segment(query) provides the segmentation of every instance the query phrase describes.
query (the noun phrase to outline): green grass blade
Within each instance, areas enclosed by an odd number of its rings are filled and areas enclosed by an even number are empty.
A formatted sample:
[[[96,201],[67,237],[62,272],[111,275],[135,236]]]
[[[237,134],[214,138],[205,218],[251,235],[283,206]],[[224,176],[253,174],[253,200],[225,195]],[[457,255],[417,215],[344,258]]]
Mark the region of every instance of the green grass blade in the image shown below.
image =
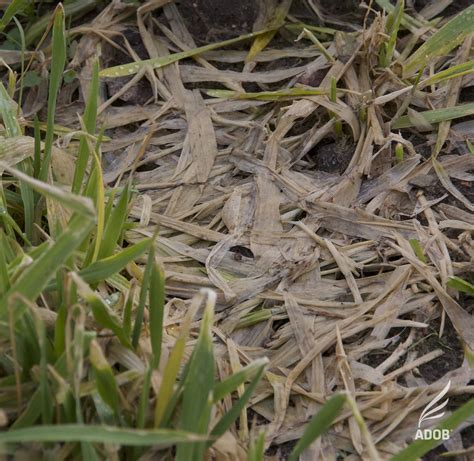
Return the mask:
[[[152,368],[149,366],[145,373],[140,398],[138,409],[137,420],[137,428],[144,428],[146,423],[147,418],[149,409],[149,397],[151,385]],[[136,454],[138,455],[138,451]]]
[[[265,443],[265,434],[262,430],[258,435],[256,439],[251,441],[249,448],[248,457],[248,461],[264,461]]]
[[[218,438],[225,433],[239,416],[245,405],[246,405],[253,393],[264,372],[266,364],[263,364],[258,371],[239,399],[234,403],[228,412],[224,414],[211,431],[211,436]],[[210,446],[209,442],[208,446]]]
[[[48,96],[47,128],[44,146],[44,155],[40,171],[39,178],[45,182],[47,179],[51,156],[54,134],[54,122],[56,110],[57,97],[61,84],[66,61],[66,46],[65,33],[64,10],[61,3],[56,8],[54,15],[53,29],[52,34],[52,56]]]
[[[426,264],[426,258],[424,254],[423,249],[418,239],[410,239],[409,242],[415,254],[419,260]]]
[[[390,65],[392,61],[393,54],[395,50],[396,42],[398,33],[403,16],[404,8],[404,0],[398,0],[395,8],[389,15],[387,19],[386,30],[389,37],[388,41],[382,45],[381,52],[379,59],[380,63],[382,67],[386,67]]]
[[[295,88],[290,88],[281,90],[273,91],[252,92],[242,93],[230,90],[216,90],[212,89],[205,92],[209,97],[221,98],[237,99],[242,100],[251,99],[267,101],[276,101],[283,98],[290,98],[320,95],[329,95],[329,89],[317,88],[301,88],[297,87]]]
[[[163,271],[159,264],[154,260],[151,274],[149,290],[149,307],[150,337],[153,355],[152,364],[152,368],[158,368],[160,363],[162,343],[165,296],[165,276]]]
[[[34,162],[34,177],[38,179],[41,166],[41,134],[39,124],[40,124],[39,120],[37,116],[35,116],[34,123],[34,152],[33,156]]]
[[[452,120],[457,118],[466,117],[474,115],[474,103],[467,103],[448,108],[437,109],[421,112],[418,113],[429,123],[439,123],[446,120]],[[403,116],[395,120],[392,126],[393,129],[397,129],[408,128],[416,125],[416,121],[412,121],[409,116]]]
[[[154,420],[154,427],[160,427],[165,415],[171,411],[169,407],[173,401],[173,390],[183,357],[185,349],[186,341],[188,337],[192,320],[196,311],[196,307],[189,309],[189,310],[183,322],[182,321],[180,332],[171,351],[163,373],[163,378],[156,400]]]
[[[216,384],[213,395],[214,399],[214,402],[218,402],[235,391],[242,384],[251,379],[268,364],[268,358],[262,358],[254,361],[239,370],[222,381]]]
[[[116,205],[112,210],[107,220],[99,253],[99,259],[111,256],[118,242],[123,231],[123,228],[127,218],[128,212],[128,207],[130,199],[130,185],[128,182],[125,188],[124,188]],[[113,201],[114,196],[111,196],[109,200]]]
[[[76,0],[69,2],[65,2],[64,9],[64,14],[66,18],[73,17],[77,17],[90,11],[95,8],[98,2],[97,0]],[[35,21],[27,31],[26,36],[26,44],[29,45],[33,43],[37,38],[41,36],[47,27],[51,20],[51,15],[47,14],[37,21]]]
[[[403,65],[403,71],[404,77],[410,76],[435,58],[441,56],[446,56],[450,51],[463,42],[468,35],[474,32],[474,4],[462,11],[437,31],[412,54]]]
[[[125,347],[130,348],[131,346],[128,338],[123,330],[123,326],[118,318],[112,310],[108,306],[103,299],[94,292],[78,275],[73,273],[72,276],[77,286],[78,293],[84,300],[90,304],[94,318],[97,323],[100,327],[110,329]]]
[[[126,336],[129,337],[131,336],[132,326],[132,314],[133,304],[136,286],[134,283],[130,288],[127,294],[125,301],[123,312],[123,329]]]
[[[48,198],[55,200],[71,210],[81,215],[89,220],[93,220],[95,217],[95,210],[91,200],[89,198],[76,195],[59,188],[55,186],[34,178],[13,168],[9,167],[0,161],[0,167],[9,173],[30,186],[32,189]]]
[[[471,296],[474,296],[474,285],[468,282],[467,281],[455,276],[451,276],[453,277],[450,277],[447,284],[449,287],[465,293]]]
[[[415,461],[421,458],[421,457],[439,444],[439,440],[433,438],[423,439],[417,440],[400,452],[391,458],[390,461]],[[459,425],[470,418],[474,415],[474,400],[473,398],[455,411],[440,424],[435,428],[441,430],[446,429],[449,431],[456,429]]]
[[[23,428],[31,426],[37,421],[41,414],[42,404],[42,394],[38,388],[32,395],[29,399],[25,410],[13,423],[10,430],[19,430]]]
[[[439,72],[424,80],[419,84],[419,88],[424,88],[430,85],[442,82],[447,80],[466,75],[470,74],[474,72],[474,59],[466,62],[461,63]]]
[[[33,234],[34,214],[35,210],[34,201],[34,193],[31,187],[24,181],[20,181],[20,190],[23,203],[24,213],[23,211],[24,221],[24,228],[25,234],[28,240],[31,241]],[[19,170],[23,172],[29,176],[33,176],[34,174],[33,168],[31,163],[31,159],[26,159],[18,165]]]
[[[308,424],[302,436],[294,448],[289,458],[289,461],[296,461],[304,450],[310,446],[317,438],[327,431],[340,412],[346,400],[345,395],[341,394],[334,396],[324,404],[322,408],[313,417]]]
[[[203,318],[201,322],[199,337],[188,364],[188,371],[184,383],[182,412],[180,426],[184,430],[203,433],[207,433],[207,427],[209,423],[211,407],[208,403],[212,396],[214,385],[214,376],[215,368],[211,327],[212,329],[216,293],[207,289],[207,300]],[[201,460],[205,447],[205,443],[191,445],[178,444],[176,454],[176,461],[182,461]]]
[[[135,321],[132,334],[132,344],[135,349],[138,345],[143,322],[145,305],[150,282],[150,280],[152,269],[152,262],[154,258],[154,247],[152,246],[149,253],[146,266],[143,275],[140,292],[139,301],[136,311],[135,317]]]
[[[190,58],[206,52],[237,43],[241,41],[257,37],[262,34],[268,32],[268,29],[243,35],[238,37],[212,44],[207,45],[190,50],[176,53],[167,56],[154,58],[150,59],[117,66],[101,70],[99,74],[100,77],[116,77],[129,76],[135,74],[144,67],[149,66],[155,69],[163,67],[183,59]]]
[[[93,192],[90,196],[94,200],[97,211],[97,226],[96,233],[93,245],[90,246],[90,251],[87,258],[86,257],[85,265],[89,265],[91,262],[95,262],[98,257],[103,237],[105,225],[105,192],[102,169],[99,153],[91,147],[91,149],[93,156],[93,174],[89,175],[90,186]]]
[[[275,7],[271,18],[265,26],[266,29],[270,29],[268,32],[261,34],[255,38],[248,54],[245,60],[247,62],[252,61],[260,51],[262,51],[271,41],[275,35],[278,28],[282,26],[290,8],[293,0],[284,0]]]
[[[120,400],[119,391],[115,377],[111,367],[106,359],[100,346],[96,340],[92,340],[90,346],[90,361],[94,370],[95,380],[98,392],[103,401],[107,404],[117,417],[120,415]]]
[[[53,419],[53,402],[52,395],[48,379],[48,373],[47,369],[48,363],[48,343],[45,326],[43,321],[39,316],[33,307],[31,311],[41,356],[40,357],[39,390],[41,397],[41,401],[42,407],[41,412],[43,424],[51,424]]]
[[[73,424],[69,425],[47,425],[7,431],[0,433],[0,443],[56,442],[84,442],[114,444],[128,446],[144,446],[167,447],[171,446],[177,443],[192,443],[203,439],[203,437],[198,435],[182,431],[160,429],[156,430],[139,430],[129,429],[100,425],[91,425]]]
[[[97,114],[97,108],[99,92],[99,66],[98,62],[95,62],[92,68],[92,77],[90,90],[83,118],[84,127],[87,132],[92,135],[95,134]],[[79,193],[84,179],[88,161],[90,156],[89,145],[85,136],[82,136],[80,142],[73,182],[72,187],[72,192]]]
[[[63,302],[60,306],[57,312],[57,316],[55,324],[54,333],[54,346],[55,354],[58,359],[65,349],[66,324],[67,310],[66,306]]]
[[[405,13],[402,15],[401,24],[403,26],[412,32],[416,32],[420,28],[427,27],[431,25],[428,21],[416,19],[412,17]],[[378,5],[389,13],[393,13],[396,7],[390,3],[390,0],[375,0]]]
[[[16,109],[17,105],[11,98],[7,91],[2,82],[0,82],[0,115],[3,121],[5,128],[6,137],[12,137],[21,136],[21,128],[17,120],[16,115]]]
[[[6,240],[6,236],[4,234],[2,230],[0,230],[0,297],[9,289],[10,285],[10,278],[8,272],[8,267],[6,257],[7,251],[6,247],[8,244]]]
[[[0,20],[0,32],[3,31],[15,15],[17,15],[23,11],[29,4],[29,0],[12,0],[4,12],[2,17]]]
[[[114,255],[91,264],[86,268],[79,272],[80,277],[86,282],[90,284],[94,284],[104,280],[119,272],[129,263],[141,256],[146,250],[150,248],[152,241],[151,239],[145,239],[140,242],[125,249]]]

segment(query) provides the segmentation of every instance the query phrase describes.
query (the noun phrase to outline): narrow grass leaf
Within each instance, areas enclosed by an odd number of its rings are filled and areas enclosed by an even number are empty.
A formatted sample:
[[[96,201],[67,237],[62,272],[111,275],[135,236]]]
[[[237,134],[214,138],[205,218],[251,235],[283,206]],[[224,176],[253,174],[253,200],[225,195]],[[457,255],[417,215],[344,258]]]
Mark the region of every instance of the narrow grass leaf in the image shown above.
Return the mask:
[[[10,285],[10,279],[8,271],[8,267],[6,257],[7,252],[6,249],[7,243],[5,235],[1,229],[0,232],[0,297],[9,289]]]
[[[34,123],[34,154],[33,152],[34,177],[38,179],[41,166],[41,134],[39,125],[40,123],[37,116],[35,116]]]
[[[7,137],[15,137],[21,135],[21,128],[17,120],[16,115],[16,109],[17,105],[11,98],[4,86],[2,82],[0,82],[0,115],[3,121],[5,128],[5,132]]]
[[[265,443],[265,432],[261,431],[258,435],[256,439],[251,441],[248,454],[248,461],[264,461]]]
[[[84,127],[87,132],[92,135],[95,134],[97,114],[97,108],[99,92],[99,65],[97,61],[93,63],[91,83],[89,94],[83,117]],[[82,136],[80,141],[79,148],[74,175],[72,187],[72,192],[79,193],[83,182],[85,173],[90,155],[89,144],[85,136]]]
[[[98,0],[75,0],[77,1],[65,2],[64,9],[64,14],[66,18],[73,16],[77,17],[82,14],[84,14],[93,9],[97,6]],[[51,15],[49,13],[36,21],[35,21],[27,31],[26,36],[26,44],[29,45],[34,42],[37,38],[41,36],[48,26],[51,21]]]
[[[185,318],[181,324],[180,332],[171,351],[163,373],[163,378],[156,400],[154,423],[154,427],[160,427],[165,415],[169,412],[173,394],[173,390],[183,357],[185,349],[186,342],[189,335],[192,320],[194,316],[197,306],[192,306],[187,313]]]
[[[468,75],[474,72],[474,60],[469,60],[471,61],[464,62],[448,68],[435,74],[419,83],[419,87],[424,88],[428,86],[461,76]]]
[[[27,403],[26,408],[16,419],[10,427],[10,431],[14,431],[31,426],[37,421],[41,414],[42,404],[42,395],[39,389],[36,390],[29,398]]]
[[[106,258],[112,254],[116,246],[123,231],[123,227],[127,218],[128,212],[128,208],[130,197],[130,186],[128,182],[125,188],[124,188],[116,205],[112,210],[107,220],[99,253],[99,259]],[[109,200],[113,201],[113,196]]]
[[[463,117],[468,117],[474,115],[474,103],[467,103],[448,108],[437,109],[417,113],[425,119],[427,123],[439,123],[446,120],[451,120]],[[408,116],[402,116],[397,119],[392,126],[393,129],[399,129],[408,128],[414,126],[413,120]]]
[[[90,258],[87,258],[86,264],[88,265],[92,262],[96,261],[98,257],[103,237],[105,225],[105,194],[101,160],[97,151],[91,147],[94,163],[94,171],[95,175],[93,177],[94,180],[93,185],[95,192],[95,201],[97,212],[97,226],[94,244],[92,245],[93,250]]]
[[[188,364],[188,368],[183,391],[183,402],[180,427],[185,430],[202,433],[207,433],[207,427],[209,423],[211,406],[207,404],[212,397],[214,386],[214,375],[215,369],[211,328],[212,328],[216,295],[212,290],[206,290],[207,301],[201,325],[198,339]],[[193,445],[178,444],[176,454],[176,461],[201,460],[205,447],[205,443],[197,443]]]
[[[137,428],[144,428],[146,423],[147,418],[149,409],[149,397],[151,385],[152,368],[149,366],[145,373],[138,407],[137,422]]]
[[[235,402],[233,404],[229,411],[223,415],[213,428],[211,432],[212,437],[218,438],[224,434],[231,426],[241,413],[247,403],[254,392],[258,383],[263,375],[266,365],[266,363],[261,365],[257,373],[251,381],[239,399]]]
[[[167,447],[171,446],[177,443],[192,443],[206,438],[202,436],[182,431],[160,429],[156,430],[138,430],[99,425],[70,424],[72,425],[46,425],[8,431],[0,433],[0,443],[56,442],[79,442],[84,441],[94,443],[114,444],[126,446],[144,446]]]
[[[252,61],[260,51],[262,51],[271,41],[275,35],[278,28],[282,26],[290,8],[293,0],[284,0],[276,6],[271,17],[265,26],[266,29],[270,29],[269,31],[259,35],[255,38],[248,54],[245,60],[247,62]]]
[[[4,30],[4,29],[9,23],[15,15],[17,15],[23,11],[28,5],[30,3],[29,0],[12,0],[4,12],[2,17],[0,20],[0,32]]]
[[[165,296],[165,276],[163,270],[157,262],[153,261],[153,265],[151,274],[149,290],[149,307],[150,329],[150,337],[153,355],[152,364],[152,368],[158,368],[160,363],[163,334],[163,325]]]
[[[154,258],[154,249],[153,245],[150,249],[148,257],[147,262],[143,275],[140,292],[139,301],[136,311],[135,317],[135,321],[132,334],[132,344],[135,349],[138,345],[143,322],[145,305],[149,286],[152,269],[152,262]]]
[[[432,62],[433,59],[440,56],[446,56],[450,51],[463,42],[466,37],[474,31],[474,5],[463,10],[436,32],[417,49],[405,62],[403,66],[403,73],[405,77],[412,75],[419,69],[425,66],[428,62]]]
[[[214,402],[218,402],[235,391],[242,384],[251,379],[265,367],[269,362],[267,358],[261,358],[254,361],[239,370],[222,381],[216,384],[213,394]]]
[[[414,18],[406,13],[403,13],[401,21],[401,25],[402,25],[406,28],[412,32],[416,32],[420,28],[425,27],[429,27],[430,23],[427,21],[422,19],[418,19]],[[375,0],[378,5],[389,13],[393,13],[396,7],[388,0]]]
[[[94,372],[95,378],[95,383],[99,394],[103,401],[107,404],[117,417],[120,415],[120,400],[119,391],[115,377],[111,367],[104,355],[104,354],[100,346],[96,340],[92,340],[90,344],[89,355]]]
[[[254,38],[269,31],[267,30],[263,30],[256,32],[242,35],[238,37],[212,44],[207,45],[186,51],[175,53],[167,56],[154,58],[150,59],[117,66],[101,70],[99,76],[102,77],[118,77],[129,76],[135,74],[141,69],[146,66],[149,66],[154,69],[160,68],[168,65],[183,59],[191,58],[205,52],[237,43],[241,41]]]
[[[415,254],[419,260],[426,264],[426,258],[424,254],[423,249],[418,239],[410,239],[409,242]]]
[[[334,396],[324,404],[322,408],[317,412],[309,422],[301,438],[297,443],[289,457],[289,461],[296,461],[304,450],[310,446],[315,440],[327,431],[340,412],[346,400],[345,395],[340,394]]]
[[[79,272],[80,277],[86,282],[90,284],[94,284],[103,281],[122,270],[126,265],[139,257],[150,248],[152,241],[151,239],[144,239],[138,243],[127,248],[113,255],[95,262]]]
[[[474,296],[474,285],[468,282],[467,281],[455,276],[453,276],[449,278],[448,283],[447,283],[449,287],[465,293],[471,296]]]
[[[77,286],[78,293],[84,300],[90,304],[93,315],[98,325],[111,330],[125,347],[130,348],[131,346],[128,337],[126,336],[120,321],[116,315],[108,306],[102,298],[98,295],[76,274],[72,272],[72,276]]]
[[[65,33],[64,10],[61,3],[55,9],[53,26],[52,39],[51,65],[48,95],[47,128],[44,146],[44,155],[40,171],[39,178],[45,182],[47,179],[51,157],[54,134],[54,122],[56,110],[56,106],[58,93],[61,86],[63,72],[65,67],[66,59],[66,46]]]
[[[129,289],[125,301],[123,311],[123,329],[126,336],[130,337],[132,329],[132,315],[133,304],[135,293],[136,285],[133,283]]]
[[[386,27],[386,31],[389,37],[388,41],[382,45],[379,59],[382,66],[385,67],[389,66],[391,64],[393,56],[395,49],[397,37],[403,15],[404,9],[404,0],[398,0],[395,8],[389,15],[387,19]]]
[[[53,419],[53,400],[50,387],[48,380],[48,373],[47,369],[48,363],[48,343],[45,326],[43,320],[41,319],[36,311],[36,306],[31,306],[31,313],[33,318],[35,330],[40,352],[40,361],[39,386],[38,388],[41,395],[41,400],[42,408],[41,412],[43,424],[51,424]]]
[[[283,98],[292,98],[319,95],[328,95],[330,90],[321,88],[298,88],[292,88],[274,91],[251,92],[243,93],[230,90],[215,90],[217,89],[206,90],[206,94],[212,97],[230,99],[241,99],[239,100],[251,99],[267,101],[276,101]]]
[[[14,168],[8,166],[4,163],[0,161],[0,168],[2,168],[9,173],[30,186],[32,189],[48,198],[53,199],[57,201],[71,210],[76,212],[91,221],[95,218],[95,209],[92,202],[89,198],[80,196],[64,190],[58,187],[34,178]]]

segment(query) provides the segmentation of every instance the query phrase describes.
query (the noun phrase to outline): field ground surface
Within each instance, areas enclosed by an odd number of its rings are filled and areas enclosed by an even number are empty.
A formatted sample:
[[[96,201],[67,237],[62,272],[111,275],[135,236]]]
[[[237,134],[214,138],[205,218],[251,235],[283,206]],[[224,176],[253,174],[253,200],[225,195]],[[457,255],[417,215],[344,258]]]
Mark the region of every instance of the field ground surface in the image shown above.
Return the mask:
[[[299,455],[299,460],[388,460],[413,442],[422,410],[450,383],[446,417],[472,399],[474,355],[474,202],[474,7],[472,1],[239,0],[80,1],[57,6],[54,2],[27,3],[8,24],[3,22],[0,154],[1,188],[0,255],[0,418],[6,450],[18,459],[71,459],[286,460],[328,398],[343,392],[348,400],[329,428]],[[413,458],[473,460],[474,420],[467,414],[446,441],[436,442]],[[123,428],[127,435],[74,436],[71,424]],[[66,433],[63,439],[34,432],[43,425],[56,425]],[[138,429],[162,442],[138,443]],[[202,441],[210,434],[222,435],[211,447]],[[421,429],[435,428],[440,419],[422,421]]]

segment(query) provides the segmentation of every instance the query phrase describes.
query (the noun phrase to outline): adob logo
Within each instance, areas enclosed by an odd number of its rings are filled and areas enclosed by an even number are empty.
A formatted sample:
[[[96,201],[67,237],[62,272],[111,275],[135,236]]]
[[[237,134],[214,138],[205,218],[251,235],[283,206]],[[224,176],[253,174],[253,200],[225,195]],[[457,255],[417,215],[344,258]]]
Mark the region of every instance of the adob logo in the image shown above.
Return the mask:
[[[426,440],[430,439],[439,440],[448,440],[451,432],[449,429],[421,429],[421,424],[425,421],[433,419],[438,419],[443,417],[446,411],[442,411],[447,405],[450,398],[446,398],[441,404],[437,405],[440,400],[446,395],[450,388],[451,383],[449,380],[447,384],[439,393],[424,409],[421,414],[418,423],[418,428],[415,436],[415,440],[422,439]]]

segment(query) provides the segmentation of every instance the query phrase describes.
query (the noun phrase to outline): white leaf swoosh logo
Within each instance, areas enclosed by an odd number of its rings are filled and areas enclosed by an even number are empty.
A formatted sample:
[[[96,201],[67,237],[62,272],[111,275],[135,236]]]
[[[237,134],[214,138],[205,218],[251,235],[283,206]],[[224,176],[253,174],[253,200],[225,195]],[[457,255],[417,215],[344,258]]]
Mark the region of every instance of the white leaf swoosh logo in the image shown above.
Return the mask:
[[[449,380],[447,384],[440,392],[424,409],[419,418],[418,427],[420,427],[422,422],[427,420],[436,419],[442,418],[446,412],[436,413],[443,409],[447,405],[449,400],[448,398],[443,402],[434,408],[433,407],[446,395],[449,390],[451,382]]]

